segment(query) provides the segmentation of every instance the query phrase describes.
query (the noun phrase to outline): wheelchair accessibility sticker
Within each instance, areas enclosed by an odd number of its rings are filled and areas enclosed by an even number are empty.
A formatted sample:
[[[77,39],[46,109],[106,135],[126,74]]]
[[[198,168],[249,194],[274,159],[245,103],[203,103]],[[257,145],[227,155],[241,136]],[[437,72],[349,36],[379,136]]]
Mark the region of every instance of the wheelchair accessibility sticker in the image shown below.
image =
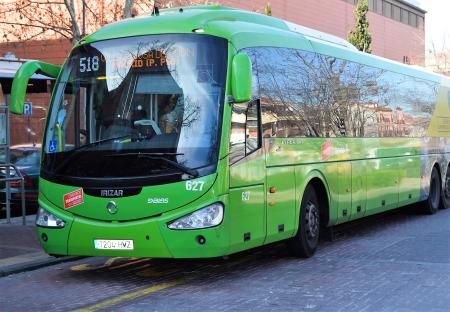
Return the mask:
[[[50,140],[48,147],[48,153],[53,153],[57,152],[58,142],[57,140]]]

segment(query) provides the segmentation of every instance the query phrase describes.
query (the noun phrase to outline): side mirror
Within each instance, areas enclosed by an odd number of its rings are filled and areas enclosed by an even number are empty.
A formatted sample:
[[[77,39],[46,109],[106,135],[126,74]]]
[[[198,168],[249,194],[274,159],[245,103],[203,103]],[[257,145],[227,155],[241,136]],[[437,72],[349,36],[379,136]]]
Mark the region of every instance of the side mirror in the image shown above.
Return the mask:
[[[28,85],[30,79],[34,74],[39,73],[47,76],[52,78],[56,78],[59,74],[62,66],[53,65],[48,63],[37,61],[28,61],[21,66],[16,73],[12,85],[11,94],[11,98],[10,111],[15,114],[23,114],[24,108],[24,103]]]
[[[239,53],[234,56],[232,63],[232,95],[235,103],[241,103],[250,101],[252,97],[252,65],[251,61],[249,57],[246,53]]]

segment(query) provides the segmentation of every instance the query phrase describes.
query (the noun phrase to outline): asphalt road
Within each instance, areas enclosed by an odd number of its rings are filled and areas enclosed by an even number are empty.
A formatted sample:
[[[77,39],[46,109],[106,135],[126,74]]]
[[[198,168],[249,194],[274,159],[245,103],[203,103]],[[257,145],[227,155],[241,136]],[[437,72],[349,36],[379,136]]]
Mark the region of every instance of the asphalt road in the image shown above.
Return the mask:
[[[109,310],[120,311],[314,311],[450,311],[450,208],[432,216],[428,216],[401,211],[371,218],[350,226],[340,227],[334,242],[323,241],[316,255],[310,259],[298,259],[289,256],[283,244],[271,245],[235,255],[227,259],[191,260],[173,260],[110,258],[86,258],[76,262],[60,264],[30,272],[0,278],[0,310],[5,311],[63,311],[79,309],[85,311]]]

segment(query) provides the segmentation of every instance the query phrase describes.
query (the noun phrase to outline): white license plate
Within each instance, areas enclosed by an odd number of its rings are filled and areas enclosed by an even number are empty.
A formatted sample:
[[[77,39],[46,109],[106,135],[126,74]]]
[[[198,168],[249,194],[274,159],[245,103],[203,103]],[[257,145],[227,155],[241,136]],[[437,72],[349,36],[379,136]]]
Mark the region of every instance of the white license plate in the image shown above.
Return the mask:
[[[95,249],[118,250],[132,250],[134,249],[133,240],[109,240],[97,239],[95,240],[94,241]]]

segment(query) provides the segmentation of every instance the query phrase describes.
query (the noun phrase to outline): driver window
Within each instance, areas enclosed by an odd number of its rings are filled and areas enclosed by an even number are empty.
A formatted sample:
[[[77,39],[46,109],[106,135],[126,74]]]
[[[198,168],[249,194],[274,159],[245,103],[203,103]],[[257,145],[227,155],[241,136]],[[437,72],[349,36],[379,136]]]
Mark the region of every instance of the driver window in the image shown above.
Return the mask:
[[[258,106],[256,102],[251,102],[247,110],[246,127],[246,140],[245,144],[246,156],[257,150],[260,146],[260,138],[259,140],[260,134],[259,129]]]
[[[257,102],[252,102],[250,103],[237,103],[233,104],[231,123],[230,146],[230,164],[232,164],[252,153],[261,147],[259,114]]]

